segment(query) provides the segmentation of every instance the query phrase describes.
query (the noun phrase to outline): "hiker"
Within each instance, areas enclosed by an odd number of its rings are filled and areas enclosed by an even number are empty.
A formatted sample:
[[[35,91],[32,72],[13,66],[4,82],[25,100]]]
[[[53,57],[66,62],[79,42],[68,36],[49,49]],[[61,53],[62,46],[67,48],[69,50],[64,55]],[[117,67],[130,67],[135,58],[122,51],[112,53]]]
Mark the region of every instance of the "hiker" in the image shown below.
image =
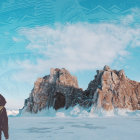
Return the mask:
[[[6,139],[10,138],[9,137],[8,132],[8,119],[5,107],[4,107],[6,103],[6,101],[4,97],[0,94],[0,140],[2,139],[1,136],[3,131],[5,138]]]

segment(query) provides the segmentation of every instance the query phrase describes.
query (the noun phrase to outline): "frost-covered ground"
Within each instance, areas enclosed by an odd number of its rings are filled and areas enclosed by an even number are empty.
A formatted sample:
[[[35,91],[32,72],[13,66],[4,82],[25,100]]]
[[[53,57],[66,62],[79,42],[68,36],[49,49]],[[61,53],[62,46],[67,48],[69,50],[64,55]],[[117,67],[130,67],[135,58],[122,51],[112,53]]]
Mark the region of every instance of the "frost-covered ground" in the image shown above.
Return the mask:
[[[118,117],[98,118],[77,118],[69,117],[71,118],[41,117],[10,117],[9,119],[10,133],[10,140],[139,140],[140,138],[140,118],[136,117],[131,118],[123,117],[122,118]]]
[[[48,110],[44,110],[36,115],[34,114],[23,113],[21,116],[17,117],[9,117],[9,123],[10,139],[8,140],[139,140],[140,138],[140,111],[130,112],[132,111],[124,110],[117,110],[113,112],[105,112],[102,110],[95,111],[91,109],[90,111],[81,108],[77,107],[67,110],[61,109],[56,112],[52,109]]]

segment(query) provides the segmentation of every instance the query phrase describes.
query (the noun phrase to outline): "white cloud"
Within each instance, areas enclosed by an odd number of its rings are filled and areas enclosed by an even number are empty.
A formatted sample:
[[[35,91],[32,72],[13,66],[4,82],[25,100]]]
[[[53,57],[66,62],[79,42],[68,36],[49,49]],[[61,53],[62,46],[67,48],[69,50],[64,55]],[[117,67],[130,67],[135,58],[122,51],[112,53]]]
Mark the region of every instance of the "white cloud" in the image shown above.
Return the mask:
[[[139,19],[140,15],[140,9],[138,8],[134,8],[124,11],[124,15],[121,15],[120,18],[120,23],[125,25],[126,26],[131,26],[129,25],[140,27],[139,20],[140,22],[140,17]]]
[[[12,41],[18,42],[22,41],[22,39],[15,37],[11,38],[14,40]]]
[[[130,24],[134,22],[134,16],[132,15],[128,15],[124,18],[122,18],[122,23],[126,25]]]
[[[124,57],[128,55],[126,48],[130,46],[140,45],[140,29],[132,28],[118,24],[98,24],[80,23],[76,23],[78,24],[57,25],[53,28],[45,26],[41,27],[33,28],[25,28],[20,31],[20,34],[24,35],[29,41],[29,43],[26,48],[29,49],[33,52],[38,56],[42,56],[36,58],[36,64],[29,60],[23,61],[18,61],[18,65],[22,71],[18,73],[18,71],[14,77],[16,79],[21,79],[27,81],[31,79],[32,82],[40,75],[46,74],[51,67],[57,67],[61,68],[64,67],[72,72],[84,70],[90,70],[100,68],[106,65],[110,65],[116,60],[120,60]]]

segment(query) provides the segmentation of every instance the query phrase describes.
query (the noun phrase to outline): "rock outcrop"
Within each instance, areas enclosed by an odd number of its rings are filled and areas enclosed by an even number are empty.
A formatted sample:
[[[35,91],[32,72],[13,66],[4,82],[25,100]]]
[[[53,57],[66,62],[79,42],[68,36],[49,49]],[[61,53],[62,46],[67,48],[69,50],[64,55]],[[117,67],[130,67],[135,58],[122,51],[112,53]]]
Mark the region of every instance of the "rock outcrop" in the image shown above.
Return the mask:
[[[119,71],[110,69],[110,67],[109,66],[105,66],[102,70],[97,70],[97,74],[95,75],[95,79],[89,83],[87,90],[84,91],[80,88],[78,86],[77,78],[73,76],[65,69],[51,69],[50,74],[42,78],[37,79],[37,80],[34,85],[34,87],[30,94],[29,98],[25,100],[25,104],[24,107],[26,111],[33,112],[35,113],[44,108],[47,108],[52,107],[57,110],[57,109],[62,108],[67,108],[75,106],[76,104],[80,104],[79,105],[87,108],[91,106],[95,106],[97,108],[102,108],[109,111],[114,109],[117,108],[133,110],[140,110],[140,83],[129,79],[126,77],[124,71],[122,70]]]
[[[42,78],[38,78],[36,82],[34,83],[34,87],[30,94],[30,96],[29,98],[25,100],[25,102],[24,109],[25,107],[26,111],[33,112],[35,113],[44,108],[54,107],[56,110],[63,107],[68,108],[77,104],[78,102],[79,104],[79,99],[82,98],[82,91],[78,86],[77,78],[73,76],[65,69],[64,68],[60,69],[56,68],[57,69],[51,69],[50,71],[50,75],[48,75]]]
[[[102,108],[106,110],[111,110],[115,108],[124,108],[132,110],[139,110],[140,108],[140,83],[135,81],[133,81],[127,78],[123,70],[118,71],[109,69],[109,66],[105,66],[103,70],[97,70],[97,75],[96,75],[94,80],[90,82],[87,89],[84,93],[86,96],[86,97],[88,100],[87,104],[90,106],[91,105],[93,105],[98,108]]]

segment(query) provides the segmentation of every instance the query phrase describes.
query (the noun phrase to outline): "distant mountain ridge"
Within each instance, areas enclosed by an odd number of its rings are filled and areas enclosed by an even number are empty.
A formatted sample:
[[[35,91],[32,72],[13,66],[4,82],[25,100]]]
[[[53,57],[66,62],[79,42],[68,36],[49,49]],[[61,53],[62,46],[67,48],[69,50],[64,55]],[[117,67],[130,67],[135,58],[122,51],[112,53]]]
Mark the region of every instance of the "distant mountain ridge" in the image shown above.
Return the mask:
[[[41,110],[45,108],[53,108],[56,110],[63,108],[67,109],[70,107],[74,107],[75,105],[79,105],[85,108],[88,108],[92,106],[99,109],[103,109],[107,111],[108,111],[119,108],[119,109],[140,110],[140,83],[129,79],[126,77],[124,71],[122,70],[119,71],[110,69],[110,67],[109,66],[105,66],[102,70],[97,70],[97,73],[94,80],[89,83],[87,90],[83,91],[80,87],[79,89],[77,79],[76,77],[71,75],[67,70],[63,68],[61,69],[55,68],[57,69],[51,69],[50,74],[42,78],[37,79],[37,80],[34,85],[34,87],[30,94],[29,98],[25,100],[25,103],[23,109],[26,112],[31,112],[36,113]]]
[[[7,115],[10,116],[16,116],[20,113],[19,112],[18,110],[11,110],[7,109]]]

